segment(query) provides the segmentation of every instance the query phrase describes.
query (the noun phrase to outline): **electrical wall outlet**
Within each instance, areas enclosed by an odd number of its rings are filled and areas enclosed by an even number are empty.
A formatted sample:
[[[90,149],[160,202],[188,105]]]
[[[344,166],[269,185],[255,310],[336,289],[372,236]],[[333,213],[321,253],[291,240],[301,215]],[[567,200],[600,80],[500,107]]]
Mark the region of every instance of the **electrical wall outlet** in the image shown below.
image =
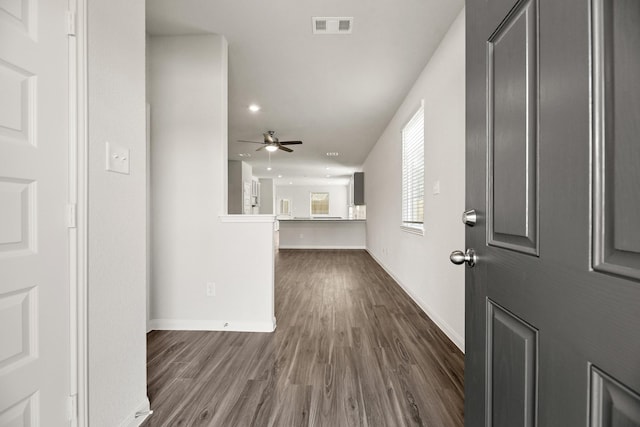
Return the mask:
[[[214,282],[207,282],[206,285],[206,296],[211,297],[215,297],[216,295],[216,286]]]

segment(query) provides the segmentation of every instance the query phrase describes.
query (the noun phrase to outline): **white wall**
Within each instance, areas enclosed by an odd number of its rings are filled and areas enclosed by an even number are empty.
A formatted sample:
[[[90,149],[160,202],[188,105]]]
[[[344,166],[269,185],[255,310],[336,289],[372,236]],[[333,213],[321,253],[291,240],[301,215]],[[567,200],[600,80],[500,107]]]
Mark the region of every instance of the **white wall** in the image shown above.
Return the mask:
[[[329,216],[344,217],[348,217],[348,185],[328,185],[324,186],[316,185],[276,185],[276,206],[279,211],[280,199],[289,199],[291,204],[291,215],[294,217],[310,217],[310,192],[328,192],[330,197],[329,208]]]
[[[135,412],[149,407],[146,392],[146,207],[145,92],[145,2],[141,0],[88,0],[88,127],[89,131],[88,280],[88,335],[89,421],[91,426],[127,426],[134,422]],[[105,172],[105,144],[106,140],[130,149],[130,175]]]
[[[215,315],[212,322],[204,321],[200,323],[203,329],[271,332],[275,329],[274,304],[274,258],[275,254],[274,231],[274,216],[264,215],[230,215],[222,218],[222,226],[217,237],[218,245],[217,256],[221,261],[221,266],[216,277],[219,284],[216,297]]]
[[[465,153],[465,59],[464,9],[457,18],[402,104],[370,153],[364,165],[366,181],[365,196],[367,203],[367,243],[369,252],[385,267],[427,313],[460,348],[464,350],[464,268],[450,264],[449,254],[453,249],[464,249],[464,227],[459,218],[464,209]],[[419,106],[422,98],[425,102],[425,236],[416,235],[401,231],[401,129]],[[432,189],[435,181],[440,181],[441,194],[434,195]]]
[[[250,216],[236,221],[223,216],[227,209],[227,43],[223,37],[215,35],[151,37],[149,49],[152,123],[151,157],[152,161],[152,266],[151,325],[153,329],[273,330],[273,218],[257,218]],[[206,297],[206,282],[215,283],[215,296]]]
[[[275,190],[273,179],[263,178],[265,179],[259,179],[260,185],[260,210],[259,208],[261,214],[275,214],[275,205],[274,188]]]
[[[228,214],[244,214],[244,192],[245,184],[252,185],[253,173],[251,165],[243,161],[233,160],[228,160]]]
[[[222,70],[226,65],[223,55],[227,43],[220,35],[203,36],[151,37],[149,48],[152,125],[151,155],[152,209],[152,276],[151,319],[166,318],[205,318],[211,315],[210,300],[204,299],[206,282],[215,281],[216,219],[222,212],[220,202],[226,181],[219,178],[219,172],[226,164],[225,154],[222,149],[223,107],[219,101],[223,95],[223,79]]]

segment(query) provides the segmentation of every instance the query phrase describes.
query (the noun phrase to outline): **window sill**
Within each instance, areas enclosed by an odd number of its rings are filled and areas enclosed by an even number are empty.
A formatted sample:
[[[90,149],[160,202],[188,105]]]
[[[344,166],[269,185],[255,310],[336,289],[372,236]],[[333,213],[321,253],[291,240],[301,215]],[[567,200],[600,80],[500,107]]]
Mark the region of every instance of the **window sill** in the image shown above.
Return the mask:
[[[403,225],[400,226],[400,227],[402,231],[408,232],[409,233],[423,236],[424,234],[424,228],[410,227]]]

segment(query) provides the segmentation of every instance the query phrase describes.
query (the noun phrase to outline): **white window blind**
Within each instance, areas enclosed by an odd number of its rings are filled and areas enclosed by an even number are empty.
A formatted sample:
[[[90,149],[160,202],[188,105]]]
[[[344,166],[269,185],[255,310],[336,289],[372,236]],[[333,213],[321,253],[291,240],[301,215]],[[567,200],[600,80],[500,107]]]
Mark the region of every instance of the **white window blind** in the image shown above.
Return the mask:
[[[321,193],[311,192],[311,216],[318,215],[329,215],[329,193]]]
[[[424,218],[424,104],[422,103],[419,109],[409,121],[402,130],[402,227],[422,233]]]
[[[280,202],[280,210],[279,214],[282,215],[291,215],[290,206],[290,200],[288,199],[281,199]]]

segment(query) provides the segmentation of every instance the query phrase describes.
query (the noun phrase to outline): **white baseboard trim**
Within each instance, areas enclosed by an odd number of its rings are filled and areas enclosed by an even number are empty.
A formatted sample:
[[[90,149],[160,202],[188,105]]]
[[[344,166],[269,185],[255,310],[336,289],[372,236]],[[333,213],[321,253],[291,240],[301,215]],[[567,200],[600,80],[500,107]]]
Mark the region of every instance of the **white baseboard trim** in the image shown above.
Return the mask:
[[[206,331],[223,331],[246,332],[273,332],[276,326],[275,317],[271,321],[261,322],[247,322],[228,320],[230,321],[189,319],[152,319],[150,322],[150,330],[183,330]]]
[[[367,248],[367,253],[386,271],[403,290],[447,336],[461,351],[464,355],[465,351],[465,344],[464,337],[462,337],[445,321],[427,304],[411,292],[383,262],[378,258]]]
[[[326,246],[316,245],[280,245],[278,249],[333,249],[337,250],[344,249],[349,250],[358,249],[367,250],[366,246],[362,245],[348,246],[330,245]]]
[[[149,416],[150,407],[150,403],[148,397],[145,397],[142,403],[138,405],[134,411],[121,423],[119,427],[139,427]],[[136,414],[145,412],[145,415],[136,418]]]

